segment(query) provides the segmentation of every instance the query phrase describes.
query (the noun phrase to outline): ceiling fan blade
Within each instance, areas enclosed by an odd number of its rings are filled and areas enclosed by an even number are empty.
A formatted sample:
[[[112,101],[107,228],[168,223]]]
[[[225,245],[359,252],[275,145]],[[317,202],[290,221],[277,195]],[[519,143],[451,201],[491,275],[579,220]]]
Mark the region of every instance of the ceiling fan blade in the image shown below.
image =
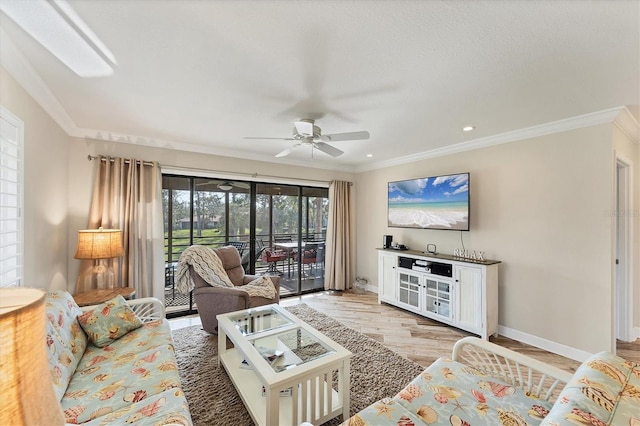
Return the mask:
[[[324,134],[319,137],[323,141],[330,142],[352,140],[356,140],[369,139],[370,135],[368,131],[360,131],[356,132],[352,132],[332,134]]]
[[[300,135],[307,136],[311,136],[313,135],[313,131],[314,123],[311,121],[295,121],[294,124],[297,131]]]
[[[239,188],[246,189],[250,189],[250,184],[242,182],[230,182],[232,186]]]
[[[300,145],[298,142],[297,144],[295,144],[286,149],[275,155],[275,157],[284,157],[290,154],[294,149]]]
[[[266,137],[243,137],[243,139],[253,139],[272,140],[284,140],[291,141],[295,139],[291,138],[284,138]]]
[[[330,145],[323,142],[313,142],[313,146],[317,149],[331,156],[336,157],[337,157],[343,154],[344,152]]]

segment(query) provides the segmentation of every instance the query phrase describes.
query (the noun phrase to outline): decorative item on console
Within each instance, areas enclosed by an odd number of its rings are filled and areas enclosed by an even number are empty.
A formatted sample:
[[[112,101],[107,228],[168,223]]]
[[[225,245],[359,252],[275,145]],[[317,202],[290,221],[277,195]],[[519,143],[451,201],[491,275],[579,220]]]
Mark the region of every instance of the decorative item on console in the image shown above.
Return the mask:
[[[395,243],[389,247],[392,249],[397,250],[409,250],[409,247],[403,244]]]
[[[456,248],[458,249],[454,249],[454,251],[453,256],[458,257],[466,259],[480,261],[485,261],[484,256],[485,252],[483,251],[468,250],[464,249]]]
[[[426,252],[430,254],[437,254],[436,247],[436,245],[434,244],[427,244],[426,248]]]
[[[393,236],[391,235],[383,235],[383,248],[391,248],[392,244]]]

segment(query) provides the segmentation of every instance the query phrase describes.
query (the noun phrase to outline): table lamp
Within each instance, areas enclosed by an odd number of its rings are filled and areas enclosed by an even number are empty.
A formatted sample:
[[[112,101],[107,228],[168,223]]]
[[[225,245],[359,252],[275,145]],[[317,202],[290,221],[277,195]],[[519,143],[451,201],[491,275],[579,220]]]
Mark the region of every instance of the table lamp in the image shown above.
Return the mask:
[[[45,299],[43,290],[28,288],[1,288],[0,293],[0,386],[2,392],[2,402],[0,406],[0,425],[64,425],[65,419],[60,404],[55,394],[46,350],[45,307]]]
[[[91,289],[110,289],[115,287],[115,276],[111,267],[107,264],[106,260],[117,257],[121,257],[124,253],[122,243],[122,231],[119,229],[103,229],[101,226],[99,229],[87,230],[79,230],[77,250],[74,256],[77,259],[93,259],[95,263],[93,267],[85,271],[80,281],[83,283],[85,291]]]

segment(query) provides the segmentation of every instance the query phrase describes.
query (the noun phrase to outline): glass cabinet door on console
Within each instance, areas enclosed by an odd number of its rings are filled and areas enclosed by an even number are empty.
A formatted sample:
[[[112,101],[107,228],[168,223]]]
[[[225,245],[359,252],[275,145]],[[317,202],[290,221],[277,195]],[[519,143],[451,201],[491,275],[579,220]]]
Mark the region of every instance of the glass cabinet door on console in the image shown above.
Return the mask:
[[[407,306],[408,309],[420,311],[421,310],[420,301],[420,295],[421,279],[420,275],[407,272],[398,272],[398,302]]]
[[[427,278],[425,285],[426,292],[425,297],[426,297],[425,310],[431,313],[442,316],[450,320],[452,318],[451,301],[451,283],[431,278]]]

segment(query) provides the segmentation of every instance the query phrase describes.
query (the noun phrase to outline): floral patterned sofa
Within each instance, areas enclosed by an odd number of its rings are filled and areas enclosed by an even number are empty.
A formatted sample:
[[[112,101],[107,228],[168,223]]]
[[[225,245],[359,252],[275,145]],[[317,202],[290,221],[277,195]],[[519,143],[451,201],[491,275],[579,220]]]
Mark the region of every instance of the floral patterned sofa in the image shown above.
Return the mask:
[[[580,366],[574,375],[533,359],[477,338],[467,337],[458,341],[453,350],[453,360],[441,358],[437,360],[394,397],[381,400],[364,409],[342,424],[347,426],[384,425],[438,425],[455,426],[488,425],[523,426],[528,425],[556,426],[565,425],[619,426],[640,426],[640,363],[633,363],[606,352],[593,355]]]
[[[79,308],[68,292],[57,291],[47,293],[46,301],[48,358],[56,394],[69,424],[99,425],[132,423],[138,425],[192,425],[186,399],[181,389],[170,329],[164,315],[164,308],[158,300],[150,298],[134,300],[127,303],[121,297],[97,306]]]

